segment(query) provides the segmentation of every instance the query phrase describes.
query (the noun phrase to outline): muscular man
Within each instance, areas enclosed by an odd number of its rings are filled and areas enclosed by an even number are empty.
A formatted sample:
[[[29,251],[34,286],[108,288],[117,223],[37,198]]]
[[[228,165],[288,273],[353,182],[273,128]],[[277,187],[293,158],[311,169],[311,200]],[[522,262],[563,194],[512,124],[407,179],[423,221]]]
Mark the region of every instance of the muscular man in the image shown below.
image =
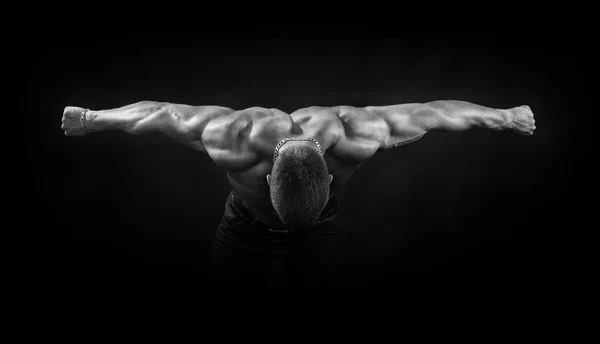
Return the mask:
[[[535,129],[533,114],[528,106],[505,109],[495,109],[461,101],[438,101],[387,106],[372,106],[361,108],[346,106],[304,108],[289,114],[279,110],[255,107],[238,111],[218,106],[194,106],[147,101],[110,110],[90,110],[79,107],[65,107],[61,126],[67,136],[83,136],[96,131],[119,130],[135,135],[151,132],[162,132],[173,139],[208,155],[217,165],[225,170],[233,190],[227,198],[224,213],[213,242],[213,259],[218,275],[224,281],[261,283],[265,269],[274,257],[281,257],[291,278],[291,285],[323,285],[335,267],[335,244],[340,232],[336,225],[337,211],[336,193],[355,170],[379,151],[416,141],[430,131],[460,132],[480,127],[497,130],[509,129],[521,134],[532,135]]]

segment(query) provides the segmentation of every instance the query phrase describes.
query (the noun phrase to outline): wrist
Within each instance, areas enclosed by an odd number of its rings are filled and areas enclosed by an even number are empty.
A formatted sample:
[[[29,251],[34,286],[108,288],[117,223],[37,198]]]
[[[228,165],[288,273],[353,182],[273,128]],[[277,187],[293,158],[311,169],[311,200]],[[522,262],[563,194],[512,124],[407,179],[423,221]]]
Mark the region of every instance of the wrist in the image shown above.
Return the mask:
[[[100,116],[99,118],[99,111],[89,110],[87,110],[84,117],[86,128],[91,132],[99,131],[103,129],[101,118]]]
[[[511,107],[511,109],[501,110],[504,121],[504,126],[503,124],[504,129],[511,129],[511,125],[513,121],[514,117],[514,111]]]

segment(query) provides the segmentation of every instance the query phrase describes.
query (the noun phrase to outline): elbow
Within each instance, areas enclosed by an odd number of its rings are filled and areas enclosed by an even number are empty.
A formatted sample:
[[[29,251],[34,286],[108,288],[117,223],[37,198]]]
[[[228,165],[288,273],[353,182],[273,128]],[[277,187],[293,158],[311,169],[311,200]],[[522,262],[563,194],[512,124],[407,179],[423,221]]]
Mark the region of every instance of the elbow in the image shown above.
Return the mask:
[[[411,116],[413,126],[421,129],[425,133],[439,128],[441,123],[447,118],[447,111],[445,111],[445,105],[443,101],[436,101],[422,104],[418,110],[416,116]]]

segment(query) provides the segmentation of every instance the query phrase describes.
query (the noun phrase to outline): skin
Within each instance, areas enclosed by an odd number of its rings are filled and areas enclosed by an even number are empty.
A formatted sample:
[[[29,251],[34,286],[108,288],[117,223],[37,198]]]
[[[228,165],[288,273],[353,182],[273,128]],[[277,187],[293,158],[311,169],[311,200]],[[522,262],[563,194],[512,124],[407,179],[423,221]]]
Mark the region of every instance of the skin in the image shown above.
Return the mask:
[[[90,131],[118,130],[135,135],[151,132],[161,132],[175,140],[209,156],[218,166],[225,170],[236,196],[241,199],[245,206],[267,224],[279,227],[280,221],[271,203],[269,189],[273,155],[275,146],[283,138],[304,136],[313,137],[320,143],[330,175],[330,193],[337,193],[354,171],[378,152],[416,141],[430,131],[449,132],[462,132],[478,128],[498,130],[511,130],[519,134],[532,135],[535,129],[535,121],[531,110],[527,105],[508,109],[495,109],[461,101],[442,101],[384,106],[373,106],[361,108],[346,106],[303,108],[288,114],[280,110],[255,107],[238,111],[218,106],[193,106],[178,104],[144,101],[111,110],[90,110],[85,113],[85,124]],[[84,136],[89,134],[82,128],[80,120],[83,108],[70,106],[64,109],[61,127],[67,136]],[[294,145],[306,145],[317,149],[313,142],[289,141],[281,147],[280,152]]]

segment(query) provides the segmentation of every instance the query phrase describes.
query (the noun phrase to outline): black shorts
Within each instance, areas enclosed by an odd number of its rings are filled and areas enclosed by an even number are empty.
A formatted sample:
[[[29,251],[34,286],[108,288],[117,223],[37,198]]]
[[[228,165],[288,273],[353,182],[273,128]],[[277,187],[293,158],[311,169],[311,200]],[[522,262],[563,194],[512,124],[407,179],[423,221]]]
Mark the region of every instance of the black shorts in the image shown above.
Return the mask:
[[[337,224],[338,212],[338,205],[335,193],[331,196],[318,221],[312,228],[296,232],[281,232],[269,227],[256,218],[231,191],[227,198],[222,220],[217,229],[212,249],[212,256],[215,269],[215,282],[228,286],[249,285],[259,287],[264,287],[265,274],[273,259],[280,258],[284,264],[290,287],[318,287],[330,285],[335,274],[336,260],[336,249],[340,236],[340,231]]]

